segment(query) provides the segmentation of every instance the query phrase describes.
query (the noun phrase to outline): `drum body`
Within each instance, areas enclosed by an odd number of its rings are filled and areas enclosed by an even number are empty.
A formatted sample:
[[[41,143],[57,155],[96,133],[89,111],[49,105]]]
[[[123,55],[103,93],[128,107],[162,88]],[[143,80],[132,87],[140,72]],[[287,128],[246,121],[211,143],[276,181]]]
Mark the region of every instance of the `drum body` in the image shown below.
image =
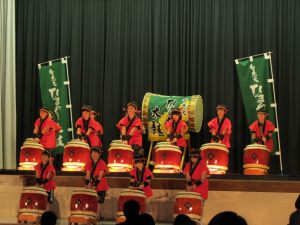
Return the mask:
[[[73,216],[77,216],[91,218],[97,218],[98,197],[97,193],[95,190],[83,188],[78,188],[80,189],[75,189],[72,193],[72,195],[70,205],[70,215]]]
[[[247,145],[245,149],[244,150],[244,155],[243,159],[244,163],[244,174],[247,175],[263,175],[268,174],[269,166],[269,158],[270,152],[268,148],[264,145],[256,144],[250,144],[252,145]]]
[[[149,141],[165,141],[167,138],[167,133],[164,126],[165,123],[168,118],[171,108],[177,107],[182,109],[182,119],[186,122],[188,126],[190,131],[195,132],[199,132],[201,129],[203,117],[203,101],[201,95],[185,96],[170,96],[160,95],[148,92],[144,96],[142,106],[142,120],[144,127],[148,127]]]
[[[146,210],[146,197],[143,191],[129,189],[125,189],[121,191],[118,201],[118,209],[116,219],[117,223],[119,223],[125,221],[125,217],[123,211],[123,206],[125,202],[129,200],[133,200],[137,201],[140,205],[140,213],[144,213]]]
[[[21,170],[34,170],[34,168],[37,164],[41,162],[41,159],[43,151],[44,151],[44,147],[37,141],[32,138],[27,138],[29,139],[26,139],[21,148],[20,155],[20,161],[18,169]]]
[[[200,221],[203,213],[203,200],[200,194],[199,194],[195,192],[190,192],[182,191],[184,192],[179,192],[176,194],[174,206],[174,217],[175,217],[180,214],[184,214],[188,216],[193,220]]]
[[[110,145],[110,147],[108,151],[108,163],[109,171],[112,172],[128,172],[132,169],[133,161],[133,151],[130,145],[124,144],[115,140]]]
[[[210,170],[210,174],[225,174],[228,169],[228,155],[229,151],[228,150],[224,144],[214,143],[206,143],[208,144],[203,144],[200,149],[201,151],[201,156],[203,161],[206,162],[207,166]]]
[[[63,162],[63,166],[62,170],[65,171],[83,171],[86,164],[90,158],[90,148],[88,144],[78,139],[74,139],[66,144],[64,148]]]
[[[30,215],[41,216],[44,211],[46,211],[48,195],[46,191],[42,188],[33,186],[31,187],[24,187],[22,192],[19,204],[19,214],[26,214]]]
[[[179,173],[179,172],[181,168],[181,157],[182,153],[179,147],[174,145],[172,145],[166,142],[160,142],[158,143],[157,143],[154,149],[153,156],[153,160],[155,165],[154,168],[154,173]]]

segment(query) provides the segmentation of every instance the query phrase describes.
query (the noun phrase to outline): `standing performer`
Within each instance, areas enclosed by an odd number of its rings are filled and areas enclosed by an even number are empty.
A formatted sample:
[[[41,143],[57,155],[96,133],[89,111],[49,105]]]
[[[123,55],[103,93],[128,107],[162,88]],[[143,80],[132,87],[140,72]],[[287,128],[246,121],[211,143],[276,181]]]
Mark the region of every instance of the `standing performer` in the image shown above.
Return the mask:
[[[196,149],[190,152],[190,161],[185,167],[183,171],[184,174],[186,178],[187,187],[187,191],[198,192],[205,201],[208,197],[208,182],[207,177],[209,174],[209,170],[205,163],[201,161],[201,159],[200,150]]]
[[[91,113],[91,118],[93,118],[97,124],[99,128],[96,132],[96,134],[99,138],[102,144],[101,137],[103,134],[104,133],[102,124],[96,119],[97,115],[99,115],[99,113],[94,110],[92,110]]]
[[[49,111],[46,107],[42,107],[39,109],[39,113],[40,117],[35,121],[33,133],[33,137],[38,140],[39,140],[40,144],[42,144],[44,148],[50,152],[51,156],[53,156],[53,152],[56,148],[56,135],[61,129],[61,128],[58,123],[51,119],[49,115]],[[51,163],[52,163],[53,159],[50,159]]]
[[[99,215],[99,220],[103,219],[101,212],[103,209],[102,205],[104,204],[106,192],[109,188],[106,176],[109,172],[108,168],[105,162],[101,159],[101,155],[102,151],[99,147],[95,147],[91,148],[91,156],[92,160],[88,161],[85,167],[86,175],[85,177],[86,181],[86,187],[88,188],[92,188],[96,189],[99,199],[97,211],[97,215]]]
[[[182,119],[181,110],[178,108],[173,108],[171,112],[171,113],[172,118],[165,123],[165,127],[167,131],[167,142],[178,146],[178,148],[179,146],[182,152],[187,145],[186,141],[184,138],[185,133],[188,131],[188,128],[186,124]]]
[[[140,118],[136,116],[137,112],[137,108],[138,108],[136,103],[132,101],[130,101],[127,105],[127,115],[120,120],[116,125],[119,130],[120,130],[121,136],[121,140],[125,143],[131,145],[135,153],[139,153],[142,154],[144,153],[142,147],[142,137],[143,127],[142,122]]]
[[[143,155],[141,154],[135,154],[134,159],[134,167],[130,172],[130,181],[129,188],[140,190],[144,192],[147,198],[151,197],[153,195],[152,190],[150,186],[150,180],[151,180],[153,176],[151,171],[147,168],[145,166],[145,159]]]
[[[56,187],[55,180],[54,182],[53,178],[56,174],[55,169],[51,163],[49,162],[50,160],[50,152],[46,150],[42,152],[42,159],[41,163],[40,163],[35,166],[36,174],[36,186],[39,186],[45,189],[48,195],[48,199],[47,210],[51,209],[49,204],[53,203],[54,197],[54,190]]]
[[[215,142],[224,144],[229,150],[230,146],[230,137],[232,129],[231,122],[226,116],[228,109],[225,105],[219,105],[216,107],[217,113],[217,117],[211,120],[208,124],[211,134],[212,132],[212,137],[211,142]]]
[[[272,135],[275,129],[275,127],[271,121],[266,119],[267,115],[268,115],[265,109],[263,108],[258,110],[257,109],[257,114],[258,120],[257,120],[249,126],[249,128],[251,132],[251,138],[253,143],[257,143],[259,144],[266,145],[269,150],[272,151],[273,151],[273,144]]]
[[[86,105],[81,108],[82,116],[76,122],[76,133],[78,138],[85,141],[89,144],[90,147],[102,147],[102,143],[98,135],[96,135],[100,133],[103,134],[103,128],[101,124],[91,117],[91,115],[92,107]]]

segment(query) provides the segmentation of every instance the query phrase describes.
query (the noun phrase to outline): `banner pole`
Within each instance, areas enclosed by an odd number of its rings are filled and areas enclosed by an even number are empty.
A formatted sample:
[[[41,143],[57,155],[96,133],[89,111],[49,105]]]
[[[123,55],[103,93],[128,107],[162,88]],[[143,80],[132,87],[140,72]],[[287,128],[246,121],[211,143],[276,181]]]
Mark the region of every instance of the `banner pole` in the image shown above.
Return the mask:
[[[240,60],[249,59],[251,57],[256,57],[261,56],[267,53],[259,53],[261,54],[258,54],[254,55],[241,58],[237,59],[234,59],[239,61]],[[268,53],[272,53],[273,52],[268,52]]]
[[[277,108],[277,104],[275,92],[275,83],[273,71],[272,64],[272,58],[271,53],[273,52],[268,52],[269,54],[269,59],[271,75],[272,83],[272,87],[273,95],[275,106],[275,116],[277,131],[277,135],[279,155],[280,165],[281,174],[283,174],[282,154],[281,147],[280,136],[280,132],[278,118]]]
[[[46,63],[52,62],[59,61],[63,58],[58,58],[56,59],[50,60],[45,62],[39,63],[37,64],[39,65],[48,64]],[[64,57],[65,59],[70,58],[70,56],[66,56]]]
[[[74,139],[74,131],[73,122],[72,107],[71,97],[70,86],[69,74],[68,69],[68,58],[70,58],[69,56],[65,56],[64,58],[66,61],[66,69],[67,81],[69,82],[68,87],[68,94],[70,107],[69,111],[70,109],[70,116],[72,132],[72,139]]]

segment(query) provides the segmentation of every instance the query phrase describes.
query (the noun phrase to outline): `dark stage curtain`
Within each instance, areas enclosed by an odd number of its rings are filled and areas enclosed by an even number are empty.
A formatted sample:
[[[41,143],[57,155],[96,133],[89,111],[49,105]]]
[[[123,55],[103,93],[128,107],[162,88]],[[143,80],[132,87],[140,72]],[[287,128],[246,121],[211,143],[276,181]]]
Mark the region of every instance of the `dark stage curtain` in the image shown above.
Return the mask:
[[[145,91],[169,95],[184,95],[201,94],[204,99],[204,122],[202,132],[192,135],[192,147],[198,147],[209,140],[207,123],[215,114],[215,108],[218,103],[225,103],[230,109],[228,115],[233,124],[232,147],[230,151],[230,172],[242,173],[243,148],[250,142],[248,129],[235,68],[234,59],[272,50],[278,103],[284,168],[285,174],[300,174],[300,119],[299,115],[300,79],[300,0],[114,0],[16,0],[17,94],[17,125],[18,149],[25,138],[31,135],[34,121],[38,115],[37,109],[41,106],[37,63],[65,56],[71,56],[69,66],[74,117],[79,116],[81,104],[91,104],[101,112],[100,119],[105,128],[104,143],[105,147],[119,136],[115,125],[122,115],[121,110],[130,98],[141,104]],[[278,156],[272,158],[272,173],[279,173]]]

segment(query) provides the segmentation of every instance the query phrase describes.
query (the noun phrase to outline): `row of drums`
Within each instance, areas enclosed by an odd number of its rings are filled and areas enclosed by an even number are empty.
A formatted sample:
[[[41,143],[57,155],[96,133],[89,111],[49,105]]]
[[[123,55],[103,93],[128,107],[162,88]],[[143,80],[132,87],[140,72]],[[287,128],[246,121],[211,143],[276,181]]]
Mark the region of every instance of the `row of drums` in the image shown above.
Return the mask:
[[[98,196],[95,190],[83,188],[73,190],[70,202],[70,216],[75,216],[95,219],[97,218]],[[19,206],[19,215],[32,215],[39,216],[46,210],[47,200],[47,194],[45,190],[41,188],[33,186],[34,187],[24,187],[21,196]],[[195,221],[200,221],[203,213],[203,206],[202,202],[203,200],[199,194],[194,192],[178,192],[175,197],[174,206],[174,216],[181,214],[185,214]],[[120,192],[118,200],[118,204],[116,212],[116,222],[119,223],[125,221],[123,210],[123,206],[125,202],[132,199],[140,203],[140,213],[143,213],[147,211],[147,203],[145,194],[141,191],[129,189],[125,189]]]
[[[154,173],[179,173],[182,168],[182,153],[178,147],[165,142],[159,142],[155,145],[152,157],[154,168]],[[244,174],[249,175],[262,175],[268,173],[269,157],[269,151],[266,146],[257,144],[246,145],[244,152]],[[64,147],[63,164],[62,171],[83,171],[85,164],[90,158],[90,149],[87,143],[77,139],[71,141]],[[229,152],[225,145],[217,143],[209,143],[202,145],[200,149],[202,158],[207,164],[211,174],[225,174],[228,169],[228,164]],[[132,169],[133,155],[134,152],[130,145],[125,144],[118,140],[114,140],[110,145],[108,152],[108,165],[110,172],[127,172]],[[41,155],[44,150],[43,146],[33,139],[26,139],[26,140],[21,148],[19,170],[33,170],[35,165],[41,161]]]

